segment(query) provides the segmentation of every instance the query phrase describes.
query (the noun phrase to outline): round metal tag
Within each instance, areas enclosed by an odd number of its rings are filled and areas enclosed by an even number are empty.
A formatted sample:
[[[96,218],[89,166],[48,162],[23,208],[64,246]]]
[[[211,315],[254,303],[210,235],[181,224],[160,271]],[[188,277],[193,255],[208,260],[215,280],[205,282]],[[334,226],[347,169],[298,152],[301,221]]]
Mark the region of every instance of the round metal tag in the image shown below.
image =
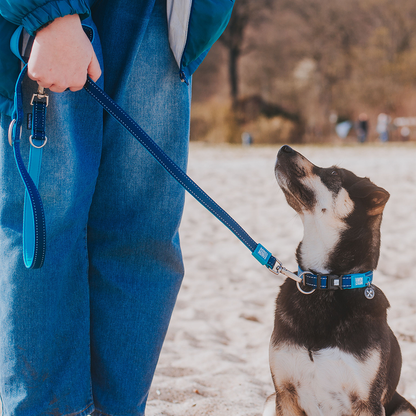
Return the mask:
[[[374,291],[373,287],[369,286],[365,288],[364,294],[367,299],[373,299],[375,295],[375,291]]]

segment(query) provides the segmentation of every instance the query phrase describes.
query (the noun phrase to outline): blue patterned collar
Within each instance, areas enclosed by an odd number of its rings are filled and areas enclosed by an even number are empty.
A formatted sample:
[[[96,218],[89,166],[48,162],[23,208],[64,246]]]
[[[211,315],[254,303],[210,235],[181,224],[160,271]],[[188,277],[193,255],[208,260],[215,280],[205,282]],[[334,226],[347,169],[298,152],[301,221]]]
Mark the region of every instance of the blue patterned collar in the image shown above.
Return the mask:
[[[298,266],[298,275],[302,277],[304,285],[312,287],[319,290],[353,289],[369,287],[373,279],[373,270],[365,273],[358,273],[342,275],[322,275],[318,274],[316,275],[309,272],[305,272]]]

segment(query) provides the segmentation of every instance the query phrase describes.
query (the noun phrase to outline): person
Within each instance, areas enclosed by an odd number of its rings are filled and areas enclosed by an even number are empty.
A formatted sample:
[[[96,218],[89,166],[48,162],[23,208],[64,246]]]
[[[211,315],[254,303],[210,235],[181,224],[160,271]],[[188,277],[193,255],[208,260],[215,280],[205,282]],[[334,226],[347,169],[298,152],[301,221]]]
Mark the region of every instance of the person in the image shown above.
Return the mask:
[[[82,0],[24,0],[14,1],[0,0],[0,122],[0,263],[0,393],[3,414],[12,416],[41,415],[144,415],[149,389],[184,272],[178,232],[184,201],[184,191],[121,126],[110,117],[82,88],[88,75],[125,109],[183,170],[187,163],[192,74],[228,22],[233,4],[227,0],[223,8],[216,7],[201,24],[189,22],[188,38],[200,26],[199,36],[205,36],[207,24],[211,24],[210,36],[192,58],[186,48],[197,45],[183,37],[183,27],[176,20],[189,17],[190,9],[182,10],[184,3],[170,0],[101,0],[94,3]],[[30,98],[40,85],[50,90],[46,118],[47,144],[44,148],[39,188],[46,214],[47,248],[44,266],[39,269],[25,269],[22,259],[22,216],[24,192],[7,138],[15,82],[21,63],[10,54],[9,39],[18,25],[23,25],[27,34],[35,37],[28,64],[28,76],[23,82],[24,113],[31,113]],[[23,126],[21,147],[23,156],[29,154],[28,130]],[[95,37],[92,44],[83,32],[82,22],[94,28]],[[192,16],[198,16],[196,0]]]
[[[360,143],[364,143],[366,141],[368,133],[369,128],[368,123],[368,117],[366,113],[360,113],[357,123],[357,136],[358,140]]]
[[[410,132],[411,134],[410,128],[407,126],[402,126],[400,130],[400,136],[402,141],[408,141],[410,137]]]
[[[390,116],[384,113],[380,113],[377,118],[377,123],[376,130],[379,134],[379,140],[383,143],[387,142],[389,139],[389,133],[391,118]]]
[[[242,145],[245,146],[251,146],[253,142],[253,139],[250,133],[248,132],[243,132],[241,136],[242,140]]]

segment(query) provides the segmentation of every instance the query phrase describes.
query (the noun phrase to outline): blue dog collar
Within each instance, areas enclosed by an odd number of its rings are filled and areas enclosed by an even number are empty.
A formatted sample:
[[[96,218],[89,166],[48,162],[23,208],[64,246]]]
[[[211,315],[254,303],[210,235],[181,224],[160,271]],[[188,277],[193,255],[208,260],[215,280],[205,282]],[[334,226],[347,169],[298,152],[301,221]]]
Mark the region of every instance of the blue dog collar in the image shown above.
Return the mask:
[[[341,275],[317,275],[307,272],[302,271],[302,269],[298,266],[298,275],[303,277],[303,281],[304,285],[312,287],[319,290],[354,289],[368,287],[371,283],[373,279],[373,272],[371,271],[364,273],[360,273]]]

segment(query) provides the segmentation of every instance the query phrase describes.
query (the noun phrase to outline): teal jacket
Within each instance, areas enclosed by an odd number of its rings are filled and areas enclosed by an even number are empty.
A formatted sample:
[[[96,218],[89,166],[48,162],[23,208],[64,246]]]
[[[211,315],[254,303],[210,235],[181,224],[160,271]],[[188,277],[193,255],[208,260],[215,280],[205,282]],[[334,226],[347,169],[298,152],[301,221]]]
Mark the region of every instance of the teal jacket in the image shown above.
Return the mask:
[[[170,45],[178,65],[178,72],[183,80],[189,77],[196,69],[202,61],[215,41],[219,38],[229,21],[235,0],[167,0],[167,10]],[[89,16],[94,0],[0,0],[0,112],[11,116],[13,100],[14,88],[20,69],[20,61],[10,50],[10,39],[17,28],[22,25],[29,34],[33,34],[42,26],[56,18],[71,14],[78,14],[83,19]]]

